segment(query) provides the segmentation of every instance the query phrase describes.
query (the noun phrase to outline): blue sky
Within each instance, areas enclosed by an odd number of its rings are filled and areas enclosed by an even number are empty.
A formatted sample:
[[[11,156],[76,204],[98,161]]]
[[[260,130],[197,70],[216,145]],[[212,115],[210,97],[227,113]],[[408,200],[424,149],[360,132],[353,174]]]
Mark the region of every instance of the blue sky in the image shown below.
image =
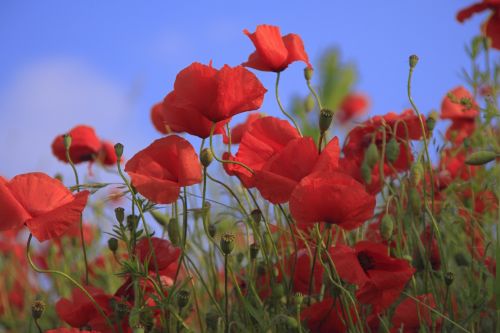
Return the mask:
[[[50,144],[54,137],[81,123],[93,125],[101,137],[125,143],[128,157],[158,137],[149,120],[150,106],[170,92],[177,72],[194,61],[207,63],[212,59],[216,68],[226,64],[236,65],[244,61],[253,50],[253,45],[241,31],[246,28],[253,32],[258,24],[266,23],[280,26],[283,33],[293,32],[301,35],[313,65],[328,46],[340,47],[344,59],[356,63],[360,79],[356,89],[369,95],[372,103],[371,114],[400,111],[407,107],[406,82],[409,54],[417,54],[420,58],[414,81],[414,97],[424,114],[438,107],[447,90],[464,83],[460,76],[461,69],[470,64],[463,48],[479,30],[479,26],[485,15],[480,15],[461,25],[455,19],[456,11],[470,4],[471,0],[438,1],[434,0],[390,1],[194,1],[190,2],[144,1],[37,1],[29,2],[6,0],[0,4],[0,138],[0,175],[11,177],[22,172],[43,171],[51,174],[66,168],[51,155]],[[293,64],[282,76],[281,96],[284,103],[294,94],[303,95],[307,93],[302,74],[303,64]],[[273,95],[269,92],[262,110],[268,114],[279,115]],[[256,73],[272,93],[274,73]]]

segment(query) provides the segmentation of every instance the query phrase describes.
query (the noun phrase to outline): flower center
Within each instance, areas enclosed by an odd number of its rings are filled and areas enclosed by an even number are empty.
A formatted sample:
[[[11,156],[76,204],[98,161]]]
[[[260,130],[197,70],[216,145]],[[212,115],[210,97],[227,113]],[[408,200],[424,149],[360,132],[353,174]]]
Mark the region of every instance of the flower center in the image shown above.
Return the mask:
[[[357,255],[357,257],[359,262],[364,271],[366,272],[369,270],[374,268],[375,266],[373,260],[369,255],[364,252],[362,252]]]

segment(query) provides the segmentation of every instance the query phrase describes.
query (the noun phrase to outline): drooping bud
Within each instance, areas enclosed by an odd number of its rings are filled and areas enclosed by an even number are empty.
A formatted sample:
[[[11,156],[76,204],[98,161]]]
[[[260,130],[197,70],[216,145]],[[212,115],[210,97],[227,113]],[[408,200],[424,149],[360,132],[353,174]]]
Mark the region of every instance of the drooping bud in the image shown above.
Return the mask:
[[[333,118],[334,112],[328,109],[323,109],[320,111],[319,124],[320,133],[325,133],[329,128],[332,122]]]
[[[221,236],[220,245],[222,252],[226,255],[228,255],[233,251],[234,247],[235,235],[230,233],[226,233]]]
[[[175,246],[179,246],[180,242],[180,238],[179,225],[178,220],[175,218],[171,218],[168,224],[167,229],[167,233],[169,237],[171,243]]]
[[[177,294],[177,304],[179,308],[183,308],[189,303],[190,295],[190,294],[188,290],[182,289]]]
[[[45,304],[43,301],[39,300],[35,300],[32,304],[31,309],[32,311],[32,315],[33,319],[39,319],[43,315],[45,308]]]
[[[363,179],[366,184],[370,184],[372,180],[372,171],[371,169],[366,162],[363,162],[361,166],[361,174]]]
[[[382,238],[386,241],[390,240],[392,237],[394,226],[394,222],[392,216],[389,214],[385,214],[382,219],[380,225],[380,234]]]
[[[121,158],[122,157],[124,148],[123,144],[119,143],[116,143],[114,146],[116,156],[117,156],[119,162]]]
[[[380,158],[379,155],[378,149],[375,143],[371,143],[366,150],[364,159],[369,168],[372,169],[378,162]]]
[[[482,165],[488,163],[492,161],[496,158],[500,156],[500,155],[495,152],[491,151],[479,151],[474,153],[473,153],[466,159],[465,163],[469,165],[473,165],[475,166]]]
[[[118,239],[112,237],[108,239],[108,246],[109,250],[113,252],[114,254],[117,251],[118,247]]]
[[[410,178],[412,185],[416,186],[417,185],[419,184],[423,176],[423,172],[424,172],[422,164],[421,165],[420,161],[416,161],[412,166],[410,172]]]
[[[453,272],[448,272],[446,273],[445,274],[445,278],[444,276],[445,282],[445,283],[448,287],[449,286],[453,283],[454,279],[454,277],[455,277]]]
[[[400,152],[400,145],[394,137],[389,140],[389,141],[386,145],[386,156],[387,160],[391,163],[393,163],[398,159]]]
[[[70,134],[64,134],[63,137],[64,146],[66,150],[70,149],[72,142],[72,138]]]
[[[312,95],[308,95],[305,100],[304,103],[304,108],[306,113],[308,113],[312,111],[314,109],[315,105],[315,101]]]
[[[115,211],[115,215],[116,219],[120,224],[123,223],[124,219],[124,208],[122,207],[118,207],[113,211]]]
[[[309,67],[305,67],[307,68],[304,68],[304,78],[307,80],[305,81],[310,81],[312,79],[313,73],[313,68]]]
[[[201,151],[200,156],[200,161],[201,163],[205,168],[209,166],[213,160],[213,155],[211,149],[207,148],[205,148]]]
[[[139,222],[139,216],[130,214],[132,215],[128,215],[126,219],[127,227],[129,231],[133,231],[136,230],[137,227]]]
[[[257,225],[261,222],[262,218],[262,213],[259,209],[255,209],[251,212],[251,216],[253,220]]]
[[[257,243],[252,243],[250,246],[250,256],[251,260],[255,260],[259,252],[260,248],[259,244]]]
[[[418,56],[416,55],[411,55],[409,58],[409,65],[411,69],[415,68],[419,60]]]
[[[426,120],[426,124],[428,131],[432,132],[435,127],[435,125],[439,116],[437,112],[433,111],[434,112],[431,112]]]

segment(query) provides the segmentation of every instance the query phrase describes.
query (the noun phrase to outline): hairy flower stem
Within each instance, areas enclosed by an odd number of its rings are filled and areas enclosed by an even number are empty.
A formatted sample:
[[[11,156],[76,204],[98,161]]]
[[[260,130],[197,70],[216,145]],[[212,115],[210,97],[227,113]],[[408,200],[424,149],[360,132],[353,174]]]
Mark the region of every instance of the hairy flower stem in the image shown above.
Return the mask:
[[[228,254],[224,254],[224,283],[225,303],[225,333],[229,333],[229,310],[228,303],[229,305],[228,298],[229,300],[228,293]]]
[[[294,126],[297,130],[300,135],[301,137],[302,135],[300,128],[296,122],[290,114],[286,112],[281,102],[279,95],[279,86],[280,76],[281,72],[277,72],[276,80],[275,85],[275,96],[279,107],[282,113],[292,122]]]

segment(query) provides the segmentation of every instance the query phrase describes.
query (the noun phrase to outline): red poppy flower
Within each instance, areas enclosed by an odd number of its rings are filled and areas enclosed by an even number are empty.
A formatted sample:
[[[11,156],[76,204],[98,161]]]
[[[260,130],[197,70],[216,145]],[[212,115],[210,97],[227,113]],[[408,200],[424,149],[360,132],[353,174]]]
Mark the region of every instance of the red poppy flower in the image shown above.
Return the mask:
[[[364,95],[359,93],[352,93],[344,97],[340,106],[339,111],[336,115],[338,119],[342,124],[347,122],[354,118],[356,118],[362,115],[367,111],[369,104],[368,98]]]
[[[107,166],[115,166],[118,159],[115,151],[114,146],[111,142],[107,141],[102,141],[101,144],[97,157],[97,159],[102,165]]]
[[[259,25],[254,33],[250,33],[246,28],[243,32],[250,38],[256,49],[256,51],[249,56],[248,61],[242,64],[245,66],[264,71],[280,72],[287,68],[292,62],[299,61],[303,61],[310,68],[312,68],[307,54],[305,51],[302,39],[297,34],[289,34],[282,37],[279,27],[268,25]]]
[[[311,257],[306,249],[301,249],[296,253],[297,259],[295,269],[293,277],[293,291],[305,294],[309,294],[309,285],[311,274]],[[323,282],[323,268],[321,264],[316,264],[314,268],[312,291],[313,294],[319,293]],[[295,253],[290,258],[290,265],[287,267],[291,267],[295,260]],[[314,251],[314,247],[313,249],[310,251]]]
[[[243,163],[255,171],[261,169],[265,164],[269,160],[276,154],[284,149],[287,144],[294,139],[301,137],[296,129],[288,122],[274,117],[264,117],[254,121],[250,129],[243,135],[238,151],[234,157],[225,152],[223,159],[232,159]],[[225,163],[224,168],[228,174],[237,176],[242,182],[245,187],[250,188],[255,186],[255,181],[254,177],[249,171],[238,165],[234,164]]]
[[[363,185],[358,182],[348,175],[339,171],[332,171],[325,173],[318,173],[304,178],[295,189],[291,195],[289,204],[292,216],[300,223],[309,224],[319,222],[323,222],[337,225],[347,230],[351,230],[356,228],[372,217],[375,206],[375,197],[367,193]]]
[[[155,254],[158,267],[157,266],[158,270],[162,270],[166,268],[170,265],[178,260],[181,250],[180,248],[174,246],[167,240],[156,237],[152,237],[151,239],[153,250]],[[142,263],[146,264],[147,262],[149,270],[155,270],[154,262],[152,258],[152,253],[149,242],[147,238],[143,238],[136,244],[136,249],[139,258]]]
[[[151,120],[156,130],[163,134],[168,134],[172,133],[172,131],[170,127],[167,123],[164,117],[164,104],[163,102],[159,102],[154,105],[151,109]]]
[[[39,241],[43,241],[58,237],[65,233],[67,229],[80,220],[82,212],[85,207],[89,195],[89,191],[83,191],[73,195],[61,182],[42,173],[29,173],[16,176],[10,182],[0,185],[0,230],[12,229],[26,224],[30,231]]]
[[[445,135],[446,139],[455,145],[461,145],[465,139],[470,137],[475,131],[476,127],[476,123],[474,119],[456,119],[458,120],[453,120],[452,124],[447,130]]]
[[[460,86],[451,90],[444,98],[441,105],[441,118],[446,119],[457,120],[472,119],[476,118],[479,114],[479,107],[474,99],[472,95],[467,89],[462,86]]]
[[[262,117],[260,113],[253,113],[249,114],[244,123],[239,124],[232,128],[231,131],[231,143],[234,144],[238,144],[240,143],[243,136],[249,129],[253,123],[253,122]],[[229,144],[229,138],[225,132],[223,134],[223,143],[225,144]]]
[[[338,298],[326,297],[323,301],[315,303],[301,311],[301,320],[305,322],[311,333],[342,333],[347,332],[347,324],[349,324],[349,317],[356,323],[357,319],[353,310],[348,310],[351,312],[351,316],[347,316],[347,311],[342,308],[342,304]]]
[[[483,34],[491,38],[492,43],[492,47],[496,49],[500,49],[500,1],[496,0],[483,0],[482,2],[476,3],[470,6],[463,9],[457,13],[457,20],[462,23],[469,18],[475,14],[489,9],[492,11],[489,17],[482,27]]]
[[[165,204],[174,202],[179,197],[180,187],[192,185],[201,182],[201,167],[196,153],[191,144],[186,140],[178,136],[174,135],[156,140],[150,145],[133,156],[126,164],[125,170],[132,179],[132,183],[140,194],[148,199],[156,203],[161,203]]]
[[[47,330],[46,333],[101,333],[101,332],[93,330],[81,330],[78,328],[59,328],[55,329]]]
[[[371,304],[374,312],[379,313],[387,308],[399,297],[405,286],[415,271],[406,260],[391,258],[388,254],[388,249],[385,245],[374,243],[367,241],[363,241],[356,244],[354,248],[343,245],[338,245],[330,250],[331,256],[340,277],[344,280],[359,287],[356,296],[359,301],[364,304]]]
[[[409,297],[398,305],[392,318],[392,326],[391,333],[409,333],[420,332],[420,328],[423,327],[427,328],[432,327],[432,317],[430,308],[436,309],[436,304],[432,294],[423,295],[417,296],[418,302]],[[436,325],[440,326],[440,320]]]
[[[72,161],[75,164],[87,161],[91,161],[95,159],[101,147],[101,143],[93,128],[84,125],[80,125],[75,127],[68,132],[72,139],[72,142],[69,150],[69,154]],[[64,162],[68,162],[66,158],[66,152],[63,135],[59,135],[54,140],[52,144],[52,152],[58,159]]]
[[[156,112],[162,112],[163,121],[175,132],[186,132],[204,138],[208,138],[213,122],[217,123],[215,133],[220,134],[224,131],[222,127],[236,114],[257,109],[261,106],[266,90],[254,74],[241,66],[231,67],[226,65],[219,70],[214,69],[211,65],[207,66],[199,63],[194,63],[178,73],[174,85],[174,90],[165,97],[163,104],[164,109]]]

